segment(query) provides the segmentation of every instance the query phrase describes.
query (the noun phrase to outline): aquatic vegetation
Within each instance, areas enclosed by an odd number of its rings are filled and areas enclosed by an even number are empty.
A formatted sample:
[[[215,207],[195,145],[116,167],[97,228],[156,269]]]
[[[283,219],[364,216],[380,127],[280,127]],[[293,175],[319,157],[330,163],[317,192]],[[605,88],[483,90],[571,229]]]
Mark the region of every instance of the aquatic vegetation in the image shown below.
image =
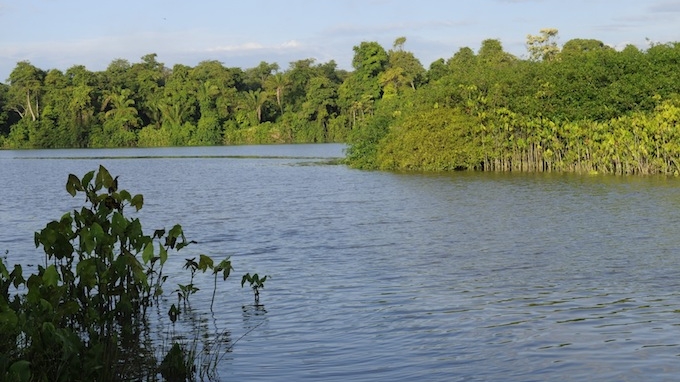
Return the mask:
[[[0,381],[87,381],[156,380],[159,372],[165,379],[175,381],[191,380],[213,374],[195,367],[197,358],[210,356],[197,354],[195,344],[173,342],[159,366],[156,357],[155,344],[147,339],[149,327],[147,309],[159,305],[167,276],[162,273],[169,255],[195,243],[186,239],[181,226],[156,230],[150,235],[144,234],[139,218],[129,218],[125,212],[131,208],[139,211],[144,205],[144,197],[118,188],[118,177],[112,177],[106,168],[100,166],[97,172],[91,170],[81,178],[70,174],[65,187],[70,196],[84,196],[86,205],[50,222],[40,231],[35,233],[35,245],[44,249],[45,257],[37,272],[25,278],[20,265],[16,265],[10,270],[0,258]],[[215,265],[210,256],[200,255],[199,262],[188,258],[184,268],[190,271],[190,284],[179,285],[178,294],[186,303],[198,289],[193,284],[196,271],[213,271],[217,289],[217,275],[221,273],[225,281],[233,268],[228,258]],[[174,303],[167,313],[173,326],[182,312]],[[203,362],[198,367],[214,369],[220,357],[213,357],[207,364]]]
[[[249,283],[254,293],[255,305],[259,305],[259,289],[264,288],[264,283],[267,279],[268,275],[263,277],[261,279],[257,273],[250,275],[250,272],[242,276],[241,286],[243,287],[246,282]]]

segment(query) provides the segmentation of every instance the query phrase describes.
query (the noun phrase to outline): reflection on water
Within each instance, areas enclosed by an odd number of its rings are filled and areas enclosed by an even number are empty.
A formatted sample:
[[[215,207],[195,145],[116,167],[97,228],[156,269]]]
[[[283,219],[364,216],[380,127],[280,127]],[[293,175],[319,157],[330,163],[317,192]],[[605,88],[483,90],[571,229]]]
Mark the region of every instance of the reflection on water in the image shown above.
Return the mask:
[[[217,259],[231,255],[236,276],[219,285],[214,315],[209,313],[211,292],[199,293],[191,303],[208,332],[227,331],[229,335],[218,370],[223,380],[440,380],[444,381],[641,380],[669,380],[679,373],[680,280],[677,276],[679,247],[680,189],[677,178],[592,176],[549,174],[404,174],[356,171],[342,166],[300,165],[318,162],[317,157],[337,157],[343,148],[322,146],[277,148],[289,152],[236,158],[250,153],[194,148],[152,159],[117,159],[93,150],[89,155],[111,159],[20,159],[34,154],[0,155],[0,170],[5,181],[0,187],[0,249],[8,248],[11,261],[41,263],[32,246],[32,232],[82,201],[73,201],[62,189],[69,171],[81,175],[103,162],[124,188],[144,194],[146,204],[139,217],[148,230],[180,222],[189,238],[199,242],[186,250],[210,255]],[[252,291],[240,287],[240,275],[247,272],[271,275],[260,297],[263,306],[254,306]],[[166,263],[170,283],[177,283],[183,259],[188,253]],[[202,291],[212,291],[212,279],[196,280]],[[176,327],[180,335],[191,336],[190,328]]]

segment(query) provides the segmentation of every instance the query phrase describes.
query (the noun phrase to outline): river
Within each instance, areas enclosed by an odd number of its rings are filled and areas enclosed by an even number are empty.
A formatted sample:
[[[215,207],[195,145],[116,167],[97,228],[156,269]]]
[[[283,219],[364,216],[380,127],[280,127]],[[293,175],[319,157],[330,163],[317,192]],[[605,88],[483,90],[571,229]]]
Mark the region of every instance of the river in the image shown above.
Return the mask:
[[[138,215],[147,231],[180,223],[189,239],[197,241],[168,262],[169,284],[189,281],[181,269],[185,258],[204,253],[219,259],[230,255],[236,271],[228,281],[219,285],[215,313],[200,320],[230,335],[231,351],[222,355],[218,370],[220,380],[297,381],[417,381],[675,380],[680,372],[680,178],[632,177],[562,174],[506,174],[490,173],[412,174],[352,170],[329,160],[343,155],[343,145],[285,145],[198,148],[0,151],[0,249],[9,263],[40,264],[44,256],[33,245],[33,232],[84,202],[67,194],[64,187],[69,172],[81,176],[102,164],[119,177],[119,187],[145,195],[145,205]],[[240,286],[240,276],[246,272],[270,275],[261,294],[261,306],[254,306],[252,292]],[[213,279],[199,275],[201,290],[190,303],[194,312],[208,312]]]

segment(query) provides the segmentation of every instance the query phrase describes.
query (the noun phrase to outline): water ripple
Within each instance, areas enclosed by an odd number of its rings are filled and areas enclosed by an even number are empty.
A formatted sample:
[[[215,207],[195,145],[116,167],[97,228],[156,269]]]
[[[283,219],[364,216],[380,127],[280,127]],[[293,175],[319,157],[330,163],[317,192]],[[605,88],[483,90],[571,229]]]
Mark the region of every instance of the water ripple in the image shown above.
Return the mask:
[[[675,228],[680,220],[680,188],[677,179],[575,176],[551,174],[397,174],[355,171],[341,166],[299,166],[301,155],[263,159],[192,156],[183,151],[184,158],[103,160],[112,173],[119,174],[126,188],[145,194],[147,203],[139,218],[153,229],[180,221],[188,237],[199,242],[166,265],[169,283],[186,282],[180,269],[184,258],[204,252],[217,258],[232,256],[236,276],[249,271],[272,276],[261,295],[263,306],[254,306],[251,292],[240,288],[238,276],[221,285],[215,315],[196,320],[227,333],[234,347],[219,366],[222,380],[484,381],[609,380],[673,380],[679,372],[680,281],[676,274],[680,238]],[[55,159],[40,161],[13,160],[2,168],[0,223],[4,234],[0,246],[9,249],[11,260],[37,263],[41,258],[32,247],[32,233],[48,218],[55,218],[78,204],[64,196],[62,181],[70,171],[81,175],[100,163],[93,158],[74,161]],[[209,292],[191,301],[194,311],[205,311],[211,302]],[[212,289],[212,280],[198,280],[201,291]],[[35,174],[32,184],[25,184],[25,173]]]

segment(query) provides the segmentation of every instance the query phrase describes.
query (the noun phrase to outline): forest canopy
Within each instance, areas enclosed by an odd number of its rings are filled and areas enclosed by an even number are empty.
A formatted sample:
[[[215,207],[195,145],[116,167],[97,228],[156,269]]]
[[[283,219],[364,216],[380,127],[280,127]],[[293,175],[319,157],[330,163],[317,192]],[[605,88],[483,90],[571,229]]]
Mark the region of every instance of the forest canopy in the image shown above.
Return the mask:
[[[193,67],[178,64],[170,68],[157,61],[157,54],[144,55],[136,64],[117,58],[103,71],[93,72],[78,64],[64,71],[41,69],[26,61],[19,62],[0,89],[0,148],[134,147],[279,143],[348,142],[347,162],[354,167],[372,169],[441,171],[467,169],[494,171],[563,171],[629,173],[678,173],[680,169],[680,139],[677,130],[680,113],[680,43],[651,44],[643,50],[631,45],[618,51],[595,39],[572,39],[560,46],[557,29],[543,29],[536,35],[527,35],[527,58],[519,58],[504,51],[501,40],[485,39],[477,50],[463,46],[449,58],[437,59],[426,68],[406,47],[407,39],[399,36],[388,50],[375,42],[362,42],[355,46],[351,72],[339,69],[334,61],[320,63],[304,58],[283,69],[277,64],[264,62],[250,69],[228,67],[218,61],[204,61]]]

